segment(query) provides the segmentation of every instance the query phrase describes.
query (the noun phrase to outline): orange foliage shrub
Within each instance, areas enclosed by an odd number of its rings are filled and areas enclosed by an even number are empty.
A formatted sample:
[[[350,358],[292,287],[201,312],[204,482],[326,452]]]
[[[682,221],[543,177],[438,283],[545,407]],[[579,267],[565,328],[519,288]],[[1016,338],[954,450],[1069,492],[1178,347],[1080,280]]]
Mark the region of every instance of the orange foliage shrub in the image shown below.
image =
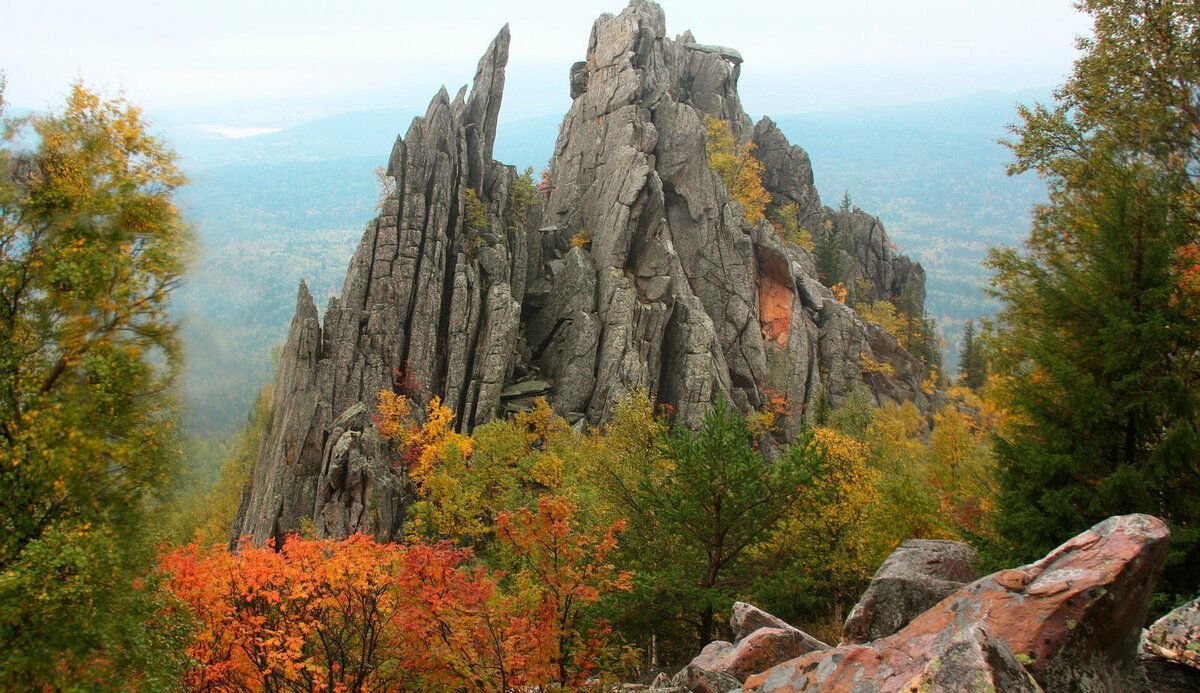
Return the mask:
[[[612,657],[605,622],[586,623],[583,612],[607,593],[630,588],[631,576],[606,562],[622,526],[615,524],[595,537],[578,531],[575,506],[564,500],[546,496],[536,507],[497,517],[501,545],[511,549],[516,567],[511,573],[491,572],[474,565],[471,552],[445,543],[384,544],[360,534],[341,541],[288,537],[281,551],[244,543],[236,555],[221,548],[180,547],[159,559],[169,589],[188,608],[198,625],[187,653],[195,665],[187,674],[186,687],[196,691],[429,690],[529,690],[553,682],[576,690]]]
[[[425,408],[425,419],[423,423],[416,420],[412,412],[411,401],[408,397],[386,390],[378,392],[378,412],[372,418],[376,428],[383,437],[393,442],[400,455],[400,463],[416,482],[419,490],[447,454],[456,454],[465,457],[470,455],[473,445],[472,437],[456,433],[452,426],[454,415],[449,408],[441,404],[440,398],[433,397]]]

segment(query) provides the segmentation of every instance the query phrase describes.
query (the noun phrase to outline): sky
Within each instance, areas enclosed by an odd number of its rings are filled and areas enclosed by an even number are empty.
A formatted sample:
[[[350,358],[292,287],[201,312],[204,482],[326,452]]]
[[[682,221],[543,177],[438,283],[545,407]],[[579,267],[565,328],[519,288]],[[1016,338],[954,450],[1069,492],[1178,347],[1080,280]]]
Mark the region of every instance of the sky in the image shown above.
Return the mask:
[[[592,21],[602,12],[620,12],[624,1],[464,0],[410,1],[254,0],[0,0],[0,71],[7,73],[7,102],[39,109],[60,102],[67,85],[77,77],[111,94],[122,89],[129,99],[166,119],[199,119],[224,128],[277,128],[315,117],[364,108],[413,107],[428,100],[439,84],[454,88],[470,80],[480,53],[506,21],[513,34],[503,120],[565,112],[568,104],[567,69],[584,55]],[[861,0],[709,1],[661,0],[671,37],[690,28],[698,41],[736,47],[745,58],[740,86],[745,107],[753,115],[798,113],[958,98],[982,91],[1045,89],[1063,81],[1075,57],[1074,38],[1088,31],[1088,19],[1073,8],[1073,0]]]

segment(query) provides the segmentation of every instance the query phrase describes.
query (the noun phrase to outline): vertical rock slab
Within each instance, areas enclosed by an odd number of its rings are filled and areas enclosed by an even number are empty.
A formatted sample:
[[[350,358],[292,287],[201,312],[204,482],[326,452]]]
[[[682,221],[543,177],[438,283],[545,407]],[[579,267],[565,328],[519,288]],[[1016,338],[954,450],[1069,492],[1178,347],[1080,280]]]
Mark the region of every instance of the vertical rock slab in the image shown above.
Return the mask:
[[[514,297],[512,278],[519,275],[518,293],[525,291],[524,237],[510,241],[504,214],[515,171],[492,160],[510,37],[506,26],[483,53],[469,94],[465,87],[453,98],[442,88],[394,146],[386,169],[392,185],[376,219],[369,223],[349,266],[339,299],[331,300],[322,324],[313,301],[303,286],[274,390],[269,423],[234,529],[234,537],[245,535],[260,543],[298,529],[308,519],[321,534],[340,536],[365,531],[387,539],[398,534],[412,493],[402,470],[394,468],[387,444],[374,431],[370,418],[380,390],[394,390],[412,398],[418,409],[435,396],[444,400],[465,427],[488,420],[497,412],[501,387],[511,372],[519,326],[520,305]],[[467,190],[485,207],[486,229],[466,228]]]

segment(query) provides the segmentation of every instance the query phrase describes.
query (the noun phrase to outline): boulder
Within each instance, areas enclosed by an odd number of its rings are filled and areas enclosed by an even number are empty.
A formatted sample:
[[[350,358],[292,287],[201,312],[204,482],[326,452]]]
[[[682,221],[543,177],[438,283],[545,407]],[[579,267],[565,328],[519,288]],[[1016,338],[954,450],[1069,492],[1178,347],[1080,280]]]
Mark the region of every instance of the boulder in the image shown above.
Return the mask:
[[[694,668],[729,675],[740,681],[752,674],[806,653],[827,649],[828,645],[772,615],[745,602],[735,602],[730,622],[735,634],[735,642],[716,641],[708,644],[690,664]]]
[[[727,693],[741,689],[741,684],[738,680],[727,674],[708,670],[690,664],[671,679],[671,685],[696,693]]]
[[[843,643],[864,643],[893,634],[924,612],[977,577],[971,565],[977,554],[970,546],[960,542],[937,540],[907,540],[891,554],[876,573],[868,587],[847,618],[843,631]]]
[[[761,628],[793,628],[789,624],[771,614],[745,602],[738,601],[733,604],[730,622],[735,642],[744,638],[753,632]]]
[[[1148,630],[1142,642],[1142,649],[1149,654],[1200,670],[1200,598],[1189,602],[1170,612],[1155,622]]]
[[[1170,532],[1160,519],[1137,514],[1110,518],[1063,544],[1038,562],[1020,568],[1000,571],[964,586],[894,634],[866,645],[850,644],[800,657],[746,679],[745,692],[831,691],[972,690],[993,686],[999,690],[1046,690],[1131,691],[1144,686],[1144,674],[1136,654],[1142,621],[1166,556]]]
[[[689,665],[710,671],[717,671],[722,670],[734,648],[733,644],[725,641],[714,641],[705,646],[701,651],[692,661]]]
[[[729,675],[743,682],[749,675],[765,670],[775,665],[807,653],[828,649],[828,646],[800,630],[791,627],[777,628],[766,627],[758,629],[738,642],[724,655],[723,660],[715,670]]]

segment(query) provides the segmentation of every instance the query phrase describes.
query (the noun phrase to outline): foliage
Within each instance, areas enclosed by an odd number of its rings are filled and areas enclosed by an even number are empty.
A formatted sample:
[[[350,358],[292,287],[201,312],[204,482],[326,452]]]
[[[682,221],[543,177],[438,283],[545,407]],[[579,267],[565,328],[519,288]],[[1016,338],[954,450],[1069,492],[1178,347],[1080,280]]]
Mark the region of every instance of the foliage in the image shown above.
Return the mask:
[[[434,474],[438,466],[450,455],[465,457],[471,453],[472,439],[455,431],[452,426],[454,416],[452,411],[441,403],[440,398],[434,396],[425,407],[423,421],[417,421],[411,414],[411,401],[407,396],[382,389],[378,394],[378,414],[372,418],[376,428],[383,437],[392,441],[400,456],[399,463],[416,483],[419,493],[424,494],[429,480]]]
[[[907,281],[896,304],[899,325],[894,333],[901,345],[921,361],[928,371],[941,370],[943,345],[937,334],[937,326],[935,320],[926,314],[924,306],[924,297],[918,291],[918,281]]]
[[[193,541],[204,546],[231,540],[232,524],[241,502],[242,493],[252,474],[261,438],[266,431],[270,408],[271,388],[265,388],[252,410],[244,429],[240,431],[225,454],[216,483],[207,484],[193,474],[180,478],[171,540],[181,542]]]
[[[804,443],[793,447],[769,463],[758,452],[745,420],[721,398],[710,409],[699,432],[677,425],[659,439],[658,457],[644,462],[641,470],[625,470],[630,476],[617,484],[618,500],[630,518],[630,544],[637,552],[627,555],[635,574],[635,587],[625,610],[662,634],[681,624],[692,631],[691,638],[675,630],[681,653],[712,640],[717,627],[717,614],[748,589],[758,570],[750,555],[751,547],[765,539],[791,509],[795,496],[817,471],[818,459]]]
[[[91,679],[95,685],[112,686],[137,675],[130,668],[170,671],[172,627],[146,623],[159,595],[145,574],[151,559],[146,521],[165,489],[178,454],[174,433],[174,404],[169,387],[179,357],[167,301],[182,271],[190,236],[173,199],[183,180],[172,153],[149,133],[138,109],[121,99],[106,100],[76,82],[61,111],[33,116],[21,124],[3,119],[0,149],[0,409],[0,641],[0,688],[29,689]],[[20,152],[15,142],[23,124],[32,129],[35,148]],[[140,686],[157,686],[143,674]]]
[[[548,198],[553,189],[553,184],[550,165],[548,164],[540,173],[537,183],[535,183],[535,189],[544,199]]]
[[[541,196],[533,180],[533,167],[527,167],[524,172],[515,178],[506,201],[504,217],[509,232],[525,232],[529,224],[529,214],[531,209],[541,204]]]
[[[777,209],[775,217],[771,220],[777,234],[782,240],[792,243],[809,252],[813,252],[815,247],[811,231],[803,227],[801,220],[802,211],[797,203],[791,202]]]
[[[987,380],[988,365],[985,342],[983,335],[977,335],[975,330],[974,321],[968,320],[965,324],[963,331],[959,360],[959,383],[966,387],[973,389],[980,389]]]
[[[893,364],[887,361],[883,361],[876,359],[870,351],[864,351],[859,354],[858,364],[863,374],[876,374],[888,377],[895,377],[896,373]]]
[[[591,233],[586,229],[580,229],[572,235],[569,241],[570,248],[586,248],[590,246],[591,242]]]
[[[386,168],[379,166],[374,169],[373,173],[377,182],[379,191],[376,206],[376,211],[382,211],[386,204],[387,200],[396,195],[397,187],[397,182],[395,178],[387,173]]]
[[[537,500],[536,509],[522,508],[516,511],[499,513],[496,518],[496,532],[502,551],[508,553],[516,565],[514,582],[524,601],[536,609],[535,622],[548,630],[547,653],[542,656],[543,668],[530,682],[552,681],[563,688],[574,689],[584,688],[608,648],[608,623],[600,622],[585,628],[586,608],[608,594],[632,589],[632,576],[629,570],[619,570],[607,560],[617,545],[616,534],[624,529],[625,522],[619,519],[595,535],[579,531],[575,505],[562,497],[542,496]]]
[[[408,399],[385,390],[379,394],[380,408],[375,424],[383,436],[391,440],[411,478],[416,482],[419,499],[411,508],[411,518],[407,530],[410,537],[447,538],[466,546],[484,547],[491,538],[494,520],[501,512],[534,504],[542,493],[557,492],[563,484],[564,456],[579,445],[578,437],[562,419],[555,416],[543,398],[533,408],[510,419],[495,421],[477,428],[471,437],[451,431],[452,412],[435,400],[427,407],[425,423],[420,423],[411,415]]]
[[[814,239],[814,251],[818,278],[824,285],[836,290],[840,286],[846,291],[843,281],[841,264],[842,258],[842,250],[839,242],[840,238],[831,219],[826,219],[819,232]],[[838,299],[844,303],[843,297]]]
[[[199,624],[188,651],[194,663],[184,682],[191,690],[526,690],[552,682],[578,688],[605,663],[617,661],[607,643],[604,623],[588,623],[582,611],[608,592],[626,588],[628,577],[603,560],[616,544],[615,527],[597,539],[575,533],[574,508],[568,503],[545,498],[535,510],[499,517],[503,537],[526,563],[511,575],[487,570],[473,561],[471,552],[445,543],[382,544],[360,534],[342,541],[287,538],[282,551],[244,544],[235,555],[219,547],[204,550],[194,544],[163,554],[161,564],[170,586]]]
[[[902,319],[896,315],[896,308],[893,303],[884,299],[860,303],[856,310],[860,318],[867,322],[875,323],[893,335],[900,334],[903,323]]]
[[[890,545],[878,545],[868,527],[879,501],[880,473],[869,466],[867,448],[863,443],[833,429],[817,427],[804,447],[805,453],[821,461],[821,473],[797,489],[784,515],[765,541],[754,549],[755,558],[760,562],[778,567],[764,575],[757,587],[758,601],[787,619],[833,610],[840,621],[842,605],[855,601]]]
[[[856,601],[871,574],[898,543],[909,538],[948,538],[973,541],[988,537],[995,510],[994,469],[989,435],[1002,418],[994,407],[967,390],[951,389],[947,405],[933,414],[933,429],[912,403],[874,407],[865,393],[851,394],[828,414],[829,425],[815,427],[812,444],[825,458],[824,468],[797,495],[789,515],[769,540],[755,547],[755,559],[774,568],[756,583],[750,596],[763,607],[821,636],[837,639],[846,609]]]
[[[463,196],[464,210],[463,226],[466,231],[477,234],[488,230],[489,226],[487,209],[473,188],[465,188]]]
[[[754,224],[764,219],[766,207],[772,198],[762,184],[763,164],[752,154],[755,146],[752,142],[742,143],[737,142],[728,123],[707,114],[705,118],[706,134],[706,151],[709,167],[718,174],[732,198],[742,205],[747,220]]]
[[[1023,252],[1010,249],[993,252],[994,294],[1003,301],[993,366],[1002,376],[1001,404],[1012,411],[1012,420],[996,440],[1002,475],[1002,532],[1020,558],[1039,555],[1061,540],[1114,513],[1145,512],[1163,517],[1173,529],[1172,546],[1163,587],[1176,595],[1193,594],[1200,565],[1200,475],[1194,462],[1200,449],[1197,413],[1199,328],[1180,255],[1197,237],[1195,170],[1200,160],[1200,105],[1195,96],[1200,80],[1200,8],[1189,2],[1133,2],[1129,0],[1088,0],[1080,5],[1094,20],[1095,36],[1080,42],[1083,53],[1067,83],[1056,91],[1056,105],[1021,109],[1022,124],[1014,129],[1015,171],[1034,170],[1047,181],[1050,203],[1036,209],[1033,228]]]

